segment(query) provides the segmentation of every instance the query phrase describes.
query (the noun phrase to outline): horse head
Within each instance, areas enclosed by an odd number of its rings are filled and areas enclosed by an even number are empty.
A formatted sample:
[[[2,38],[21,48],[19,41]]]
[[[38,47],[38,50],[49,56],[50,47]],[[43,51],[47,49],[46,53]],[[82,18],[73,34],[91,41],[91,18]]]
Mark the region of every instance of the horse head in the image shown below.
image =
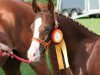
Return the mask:
[[[33,32],[33,36],[32,40],[31,45],[28,51],[28,56],[29,60],[34,61],[32,62],[36,62],[40,61],[41,56],[43,55],[46,49],[50,43],[51,38],[50,34],[51,34],[53,29],[55,25],[54,16],[54,6],[52,1],[50,0],[48,2],[48,10],[46,10],[42,11],[38,5],[36,4],[35,0],[33,0],[32,7],[33,5],[33,9],[36,14],[36,16],[33,23],[32,22],[31,28]]]

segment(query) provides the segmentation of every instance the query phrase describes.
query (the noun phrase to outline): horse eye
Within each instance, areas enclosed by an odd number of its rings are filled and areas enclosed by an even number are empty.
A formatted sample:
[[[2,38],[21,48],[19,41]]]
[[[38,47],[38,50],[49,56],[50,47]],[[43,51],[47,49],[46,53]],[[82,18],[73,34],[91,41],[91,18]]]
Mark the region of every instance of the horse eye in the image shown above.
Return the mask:
[[[45,30],[45,31],[49,31],[51,29],[47,27]]]
[[[47,33],[53,29],[51,28],[53,27],[49,26],[45,28],[45,32]]]

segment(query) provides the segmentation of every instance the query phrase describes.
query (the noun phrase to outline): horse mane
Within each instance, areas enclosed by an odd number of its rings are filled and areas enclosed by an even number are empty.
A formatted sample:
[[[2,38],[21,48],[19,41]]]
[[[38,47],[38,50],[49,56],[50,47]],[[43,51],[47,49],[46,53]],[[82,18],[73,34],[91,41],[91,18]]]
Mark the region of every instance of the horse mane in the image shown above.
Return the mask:
[[[57,15],[58,20],[57,18],[59,24],[60,21],[62,24],[59,25],[66,25],[70,26],[74,32],[75,32],[80,35],[82,35],[82,37],[85,37],[90,38],[98,36],[100,35],[98,35],[87,28],[78,22],[68,17],[66,17],[61,14],[55,13],[59,15]],[[63,21],[64,22],[62,22],[62,21]],[[68,24],[69,24],[70,25],[68,25]],[[91,36],[92,36],[93,37],[91,37]]]

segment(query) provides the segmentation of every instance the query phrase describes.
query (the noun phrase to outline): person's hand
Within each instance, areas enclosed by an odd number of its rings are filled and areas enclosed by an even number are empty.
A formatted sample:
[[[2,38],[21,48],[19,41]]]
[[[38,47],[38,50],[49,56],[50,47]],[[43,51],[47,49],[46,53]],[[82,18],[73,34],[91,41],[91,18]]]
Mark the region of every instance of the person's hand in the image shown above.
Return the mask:
[[[6,45],[1,43],[0,44],[0,52],[3,52],[3,56],[10,56],[8,55],[13,54],[12,50]]]

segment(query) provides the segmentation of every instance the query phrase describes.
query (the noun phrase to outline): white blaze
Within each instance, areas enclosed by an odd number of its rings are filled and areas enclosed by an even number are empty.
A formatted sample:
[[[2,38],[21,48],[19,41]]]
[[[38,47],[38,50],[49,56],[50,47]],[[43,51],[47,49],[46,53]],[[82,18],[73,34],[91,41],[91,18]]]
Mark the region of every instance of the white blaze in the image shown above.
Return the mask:
[[[28,56],[29,60],[34,62],[39,61],[40,57],[40,53],[39,48],[40,45],[39,42],[38,42],[34,40],[33,39],[30,47],[28,51]],[[42,19],[41,18],[37,18],[35,21],[35,25],[33,37],[39,39],[39,27],[40,27],[42,23]]]

